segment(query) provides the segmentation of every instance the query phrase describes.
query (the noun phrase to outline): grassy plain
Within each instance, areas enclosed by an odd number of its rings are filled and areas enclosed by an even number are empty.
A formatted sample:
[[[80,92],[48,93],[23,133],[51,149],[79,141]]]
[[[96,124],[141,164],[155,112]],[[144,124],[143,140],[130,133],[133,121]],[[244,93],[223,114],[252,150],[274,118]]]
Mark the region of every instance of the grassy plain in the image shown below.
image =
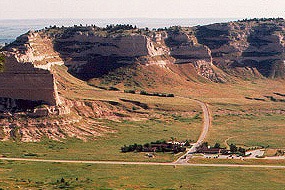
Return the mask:
[[[197,158],[191,158],[188,162],[188,163],[203,164],[231,164],[248,165],[285,165],[285,160],[281,160],[267,159],[243,159],[245,160],[237,159],[223,159],[205,158],[201,158],[195,157]]]
[[[0,161],[0,186],[5,189],[7,188],[12,189],[22,188],[27,189],[118,189],[199,189],[258,189],[282,189],[285,184],[284,179],[285,169],[259,168],[235,168],[215,167],[169,166],[123,165],[74,164],[60,163],[38,163],[34,162],[4,161]]]
[[[211,84],[207,83],[201,84],[189,84],[192,88],[182,89],[178,88],[173,90],[184,96],[188,96],[207,102],[212,112],[212,127],[211,127],[206,140],[212,144],[218,142],[225,146],[225,142],[228,138],[228,144],[232,143],[237,144],[251,146],[262,146],[276,148],[285,148],[285,142],[284,138],[285,130],[285,116],[285,102],[275,102],[264,96],[273,96],[274,98],[283,100],[284,98],[273,93],[278,93],[285,94],[284,85],[284,81],[280,80],[273,80],[257,79],[253,81],[237,81],[232,84]],[[256,100],[253,98],[263,99],[265,100]],[[245,97],[249,97],[254,99],[248,99]]]

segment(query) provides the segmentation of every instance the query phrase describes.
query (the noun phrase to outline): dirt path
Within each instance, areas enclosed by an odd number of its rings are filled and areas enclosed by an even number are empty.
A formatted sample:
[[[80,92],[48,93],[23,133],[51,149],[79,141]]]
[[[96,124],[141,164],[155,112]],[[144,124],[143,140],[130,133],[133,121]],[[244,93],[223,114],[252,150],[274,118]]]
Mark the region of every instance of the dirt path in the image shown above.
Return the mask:
[[[224,143],[228,150],[229,148],[230,150],[230,147],[228,143],[229,140],[238,136],[233,136],[228,138],[224,141]]]

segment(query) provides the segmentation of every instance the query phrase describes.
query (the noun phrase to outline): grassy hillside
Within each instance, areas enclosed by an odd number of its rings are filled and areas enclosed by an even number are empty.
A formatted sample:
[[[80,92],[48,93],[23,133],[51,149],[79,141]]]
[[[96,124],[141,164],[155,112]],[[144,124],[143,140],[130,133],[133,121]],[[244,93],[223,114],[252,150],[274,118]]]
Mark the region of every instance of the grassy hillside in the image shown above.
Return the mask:
[[[56,66],[54,70],[60,95],[66,98],[70,101],[80,101],[84,105],[73,108],[71,114],[58,117],[56,116],[50,118],[50,122],[59,119],[63,120],[68,118],[79,119],[83,123],[94,123],[99,126],[103,126],[109,130],[100,136],[87,138],[88,143],[74,138],[62,139],[62,142],[53,141],[43,137],[41,142],[29,143],[25,143],[19,142],[21,135],[19,134],[14,138],[9,139],[17,142],[0,142],[0,147],[2,155],[10,157],[25,157],[31,153],[37,158],[104,160],[129,160],[152,161],[173,161],[180,154],[157,154],[155,158],[151,159],[145,157],[144,153],[121,153],[120,148],[125,145],[135,144],[133,143],[143,144],[157,141],[162,139],[167,140],[174,138],[178,140],[183,140],[190,139],[196,141],[201,133],[203,120],[201,107],[196,103],[186,98],[174,97],[160,97],[126,93],[115,91],[104,90],[90,86],[85,82],[77,79],[66,72],[66,68],[62,66]],[[91,109],[87,105],[93,102],[94,100],[100,106],[107,105],[110,112],[105,117],[83,115]],[[28,118],[20,118],[19,121],[26,123]],[[3,138],[4,132],[2,129],[0,138]],[[103,110],[104,106],[98,111],[105,112],[108,110]],[[73,126],[77,127],[78,123],[74,123]]]
[[[201,83],[196,81],[186,80],[173,80],[166,83],[165,78],[162,77],[154,81],[155,88],[150,87],[146,89],[151,92],[163,92],[201,100],[209,104],[212,114],[212,125],[206,140],[213,144],[219,142],[225,146],[225,140],[229,139],[228,143],[240,144],[250,146],[260,146],[277,148],[281,148],[285,147],[285,142],[282,137],[284,134],[284,117],[285,103],[281,101],[285,98],[275,93],[285,94],[283,80],[259,79],[249,81],[235,80],[234,84]],[[73,90],[65,90],[65,94],[72,97],[83,99],[93,99],[112,100],[116,101],[123,97],[132,100],[138,100],[149,105],[159,104],[168,109],[174,109],[187,110],[186,105],[183,99],[163,99],[156,97],[143,96],[131,94],[126,94],[112,91],[88,89],[93,87],[87,86],[78,87],[75,94]],[[126,88],[130,90],[135,88]],[[164,105],[160,102],[163,101]]]
[[[175,98],[168,98],[127,93],[116,91],[105,90],[91,86],[67,73],[65,66],[56,66],[54,70],[60,95],[74,101],[90,102],[95,101],[109,102],[113,104],[112,109],[119,108],[123,112],[112,111],[118,115],[116,121],[94,117],[84,116],[84,108],[76,107],[80,110],[73,110],[70,117],[79,113],[84,122],[88,120],[110,128],[115,133],[107,133],[100,137],[91,138],[88,143],[72,138],[58,142],[45,139],[40,143],[26,143],[4,142],[0,143],[3,155],[8,156],[24,157],[29,153],[33,153],[38,158],[65,159],[110,160],[168,161],[174,160],[178,155],[168,154],[157,154],[154,159],[150,159],[139,153],[131,153],[123,154],[119,151],[122,146],[137,143],[143,144],[149,142],[163,139],[168,140],[172,137],[181,140],[189,139],[197,140],[202,128],[202,118],[201,109],[199,105],[185,98],[181,98],[177,96],[189,97],[201,100],[208,104],[212,112],[212,125],[206,140],[212,144],[219,143],[225,146],[225,142],[249,146],[260,146],[276,148],[283,148],[285,143],[283,139],[284,131],[284,118],[285,103],[279,100],[285,99],[278,94],[284,94],[284,81],[267,79],[251,81],[241,81],[236,80],[234,84],[201,83],[187,80],[172,83],[172,87],[162,79],[156,79],[156,88],[147,88],[148,92],[170,93],[175,94]],[[147,110],[131,102],[139,102],[148,106]]]

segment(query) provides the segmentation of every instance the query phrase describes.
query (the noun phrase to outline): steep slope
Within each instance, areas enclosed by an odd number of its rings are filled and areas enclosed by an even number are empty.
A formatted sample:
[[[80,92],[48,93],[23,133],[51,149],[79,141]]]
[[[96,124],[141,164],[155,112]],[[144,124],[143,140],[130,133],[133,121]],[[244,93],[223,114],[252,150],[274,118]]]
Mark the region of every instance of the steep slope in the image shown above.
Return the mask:
[[[194,66],[188,72],[196,71],[197,74],[215,82],[220,82],[224,80],[221,76],[217,76],[213,68],[212,60],[209,49],[205,46],[195,43],[188,35],[177,30],[175,28],[164,31],[149,31],[141,29],[128,28],[126,29],[121,29],[122,26],[114,26],[111,28],[100,28],[92,27],[60,28],[52,28],[44,31],[39,34],[53,38],[54,48],[60,55],[68,67],[71,74],[84,80],[88,80],[94,78],[100,78],[122,67],[126,68],[140,66],[158,65],[166,71],[168,66],[187,64]],[[182,73],[175,73],[179,75]]]
[[[135,88],[140,89],[150,88],[155,89],[160,86],[183,86],[187,81],[202,82],[230,82],[234,77],[243,78],[285,78],[284,53],[284,43],[285,29],[283,19],[264,19],[212,24],[207,26],[187,27],[182,28],[178,26],[150,31],[146,29],[138,29],[129,25],[111,25],[104,28],[93,26],[55,27],[47,28],[41,31],[31,32],[18,37],[16,41],[3,48],[3,53],[6,57],[5,75],[5,79],[12,81],[12,74],[34,76],[38,79],[31,79],[30,81],[22,80],[12,83],[17,85],[9,85],[13,89],[7,90],[7,81],[2,81],[2,97],[24,99],[35,101],[45,101],[53,105],[57,105],[61,102],[58,97],[51,67],[55,65],[64,65],[68,67],[68,72],[74,76],[96,86],[116,86],[121,89]],[[31,90],[26,95],[17,91],[18,85]],[[33,87],[41,89],[42,94],[31,91]],[[44,77],[39,80],[40,73]],[[43,88],[43,84],[48,85]],[[49,79],[45,78],[49,75]]]
[[[255,76],[259,77],[261,75],[270,78],[285,78],[284,71],[284,49],[285,23],[283,19],[268,19],[258,20],[254,19],[254,20],[216,24],[198,27],[196,33],[198,42],[207,46],[211,49],[214,64],[221,68],[229,74]]]

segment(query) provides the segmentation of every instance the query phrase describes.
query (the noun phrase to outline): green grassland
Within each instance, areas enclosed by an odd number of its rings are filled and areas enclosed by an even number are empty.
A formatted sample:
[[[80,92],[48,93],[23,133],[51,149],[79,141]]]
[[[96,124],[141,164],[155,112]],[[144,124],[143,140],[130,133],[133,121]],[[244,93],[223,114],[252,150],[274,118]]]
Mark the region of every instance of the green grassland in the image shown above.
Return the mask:
[[[105,121],[105,124],[117,131],[116,133],[108,134],[104,137],[97,137],[88,141],[87,143],[75,138],[70,138],[61,142],[44,139],[40,142],[32,143],[12,142],[10,141],[4,142],[0,142],[0,149],[2,154],[9,157],[24,157],[29,153],[37,154],[34,158],[64,159],[99,160],[110,160],[141,161],[172,161],[181,154],[161,153],[155,153],[155,158],[149,158],[145,157],[144,153],[121,153],[120,148],[125,145],[135,144],[133,143],[143,144],[152,142],[163,139],[168,140],[172,137],[178,140],[183,140],[190,139],[197,140],[200,134],[202,127],[202,118],[180,118],[181,121],[171,121],[173,122],[156,120],[134,121],[129,121],[117,122]]]
[[[285,102],[273,102],[269,99],[262,101],[247,99],[245,97],[263,98],[277,92],[284,93],[283,89],[284,81],[273,81],[262,79],[254,81],[238,81],[234,84],[197,83],[189,82],[182,88],[179,86],[171,88],[161,85],[161,87],[156,89],[146,89],[151,92],[171,93],[175,94],[175,98],[168,98],[125,93],[113,91],[104,90],[90,86],[85,82],[77,79],[66,72],[66,67],[60,66],[54,68],[56,72],[57,84],[60,93],[63,97],[67,97],[72,100],[84,100],[89,101],[96,100],[120,102],[126,106],[126,102],[120,101],[123,99],[140,102],[148,105],[149,109],[145,110],[139,110],[148,113],[155,113],[166,116],[164,119],[153,117],[148,118],[148,120],[136,121],[125,121],[117,122],[93,118],[96,122],[100,122],[117,132],[102,137],[98,137],[90,140],[86,143],[80,140],[70,138],[61,142],[52,141],[45,139],[41,142],[35,143],[5,142],[0,142],[0,150],[3,155],[11,157],[22,157],[30,153],[35,154],[39,158],[64,159],[107,160],[167,161],[173,161],[179,155],[168,154],[156,154],[155,158],[146,158],[143,153],[128,153],[124,154],[120,152],[120,147],[136,143],[140,144],[163,139],[168,140],[172,137],[178,140],[184,140],[188,139],[197,140],[202,129],[203,123],[200,105],[186,98],[177,97],[177,95],[201,100],[209,104],[212,114],[212,125],[206,139],[210,144],[219,143],[225,146],[225,140],[228,139],[228,143],[250,146],[262,146],[276,148],[280,148],[284,147],[284,114],[275,113],[268,113],[268,111],[277,110],[285,110]],[[175,112],[187,111],[194,112],[199,116],[184,117],[172,113]]]
[[[143,121],[128,121],[116,122],[105,120],[94,119],[118,132],[109,134],[104,137],[98,137],[88,141],[88,143],[71,138],[62,142],[58,142],[47,140],[37,143],[24,143],[0,142],[1,153],[12,158],[12,156],[22,157],[26,154],[33,153],[39,158],[64,159],[104,160],[155,161],[171,161],[178,157],[178,155],[157,153],[155,158],[146,158],[143,153],[120,153],[120,147],[134,143],[143,144],[149,142],[163,139],[168,140],[172,137],[182,140],[188,139],[197,140],[202,129],[201,107],[197,104],[186,98],[166,98],[133,94],[104,90],[90,86],[85,82],[77,79],[68,74],[65,67],[56,67],[57,78],[59,91],[62,96],[77,100],[86,100],[90,101],[94,100],[113,101],[123,103],[120,99],[124,99],[141,102],[148,105],[150,109],[141,111],[169,115],[168,119],[151,118]],[[212,125],[206,139],[211,145],[217,142],[225,146],[225,140],[229,138],[228,143],[232,143],[249,146],[269,146],[273,148],[280,148],[284,147],[284,118],[282,114],[272,113],[265,113],[261,111],[280,110],[285,110],[285,102],[273,102],[268,99],[265,101],[249,100],[244,97],[249,97],[264,98],[264,95],[271,95],[275,92],[283,93],[283,81],[257,80],[255,82],[249,81],[238,81],[234,84],[194,83],[189,83],[187,87],[183,88],[179,87],[167,88],[162,86],[156,90],[159,92],[172,93],[186,97],[196,98],[208,103],[212,113]],[[195,111],[200,114],[198,118],[184,118],[179,116],[173,116],[170,111]],[[147,89],[151,92],[155,92],[155,89]]]
[[[285,133],[284,129],[285,125],[284,118],[285,103],[273,101],[265,96],[272,96],[277,99],[285,99],[285,98],[274,94],[276,92],[284,94],[284,81],[280,80],[257,79],[254,81],[237,81],[233,84],[196,84],[196,89],[193,84],[188,84],[192,87],[183,90],[178,88],[173,88],[173,90],[182,95],[198,99],[208,104],[211,110],[212,120],[212,125],[206,139],[211,144],[218,142],[225,146],[225,141],[229,138],[228,143],[231,144],[231,143],[250,146],[262,146],[276,148],[281,148],[285,147],[285,142],[283,137]],[[248,99],[245,97],[250,97],[254,99]]]
[[[228,114],[230,115],[215,115],[213,118],[213,124],[209,134],[208,140],[213,143],[218,142],[222,144],[225,144],[224,140],[228,139],[228,144],[234,143],[235,144],[250,146],[259,146],[275,148],[281,148],[285,146],[285,141],[283,137],[285,132],[284,115],[278,114],[271,114],[267,113],[263,114],[247,114],[245,113],[241,115]]]
[[[0,186],[3,188],[16,189],[20,188],[29,189],[188,189],[217,189],[221,190],[225,189],[282,189],[285,184],[283,178],[285,173],[285,169],[261,168],[245,168],[205,167],[181,166],[160,166],[132,165],[78,164],[56,163],[46,163],[10,161],[0,161]]]
[[[229,164],[248,165],[279,165],[284,166],[285,164],[285,160],[279,159],[241,159],[220,159],[208,158],[196,157],[188,160],[188,163],[199,164]]]
[[[197,140],[201,132],[203,125],[202,110],[199,104],[186,98],[180,98],[176,97],[172,98],[143,96],[138,94],[131,94],[114,91],[110,91],[104,90],[90,86],[85,82],[77,79],[68,74],[65,67],[56,67],[56,77],[60,95],[72,100],[90,101],[97,100],[118,102],[130,110],[135,106],[121,100],[122,99],[133,101],[138,101],[147,105],[149,109],[141,109],[139,111],[154,116],[138,121],[128,121],[124,120],[118,121],[113,121],[97,118],[87,118],[93,120],[101,125],[107,126],[116,133],[109,133],[101,137],[90,138],[87,143],[75,138],[69,138],[60,142],[43,138],[41,142],[29,143],[20,142],[16,138],[16,142],[10,141],[4,142],[0,142],[0,153],[5,156],[10,157],[29,157],[38,158],[88,160],[110,160],[141,161],[164,161],[169,162],[174,160],[181,154],[161,153],[155,153],[155,158],[147,158],[144,153],[121,153],[120,148],[125,145],[135,144],[133,143],[143,144],[157,141],[158,140],[169,140],[172,138],[179,140]],[[184,111],[191,112],[191,116],[181,116],[180,113]],[[129,117],[133,116],[131,112],[128,112]]]

